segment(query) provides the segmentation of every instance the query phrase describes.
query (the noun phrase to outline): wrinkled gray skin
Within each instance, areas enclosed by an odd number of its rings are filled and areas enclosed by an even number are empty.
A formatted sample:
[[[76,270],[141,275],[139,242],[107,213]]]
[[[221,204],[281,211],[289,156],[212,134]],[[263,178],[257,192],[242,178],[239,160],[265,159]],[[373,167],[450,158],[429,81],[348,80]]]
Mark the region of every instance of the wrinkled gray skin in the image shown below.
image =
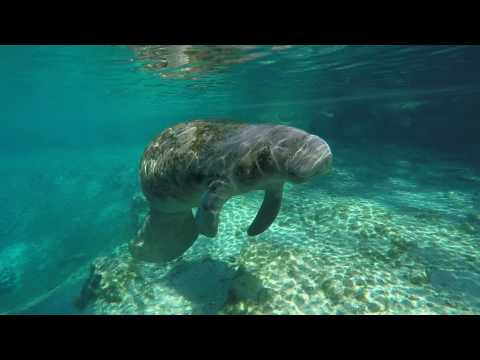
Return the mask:
[[[275,219],[280,209],[284,182],[302,183],[315,176],[325,173],[331,166],[332,154],[328,144],[320,138],[295,128],[279,125],[265,125],[241,124],[233,122],[211,122],[198,120],[179,124],[162,132],[146,148],[140,164],[140,177],[142,189],[150,204],[150,212],[136,238],[130,245],[132,256],[146,261],[159,262],[169,261],[180,256],[193,244],[199,233],[209,237],[215,237],[218,230],[219,214],[224,204],[230,197],[256,190],[265,190],[265,195],[261,208],[247,231],[250,236],[258,235],[267,229]],[[191,211],[198,206],[195,218]]]

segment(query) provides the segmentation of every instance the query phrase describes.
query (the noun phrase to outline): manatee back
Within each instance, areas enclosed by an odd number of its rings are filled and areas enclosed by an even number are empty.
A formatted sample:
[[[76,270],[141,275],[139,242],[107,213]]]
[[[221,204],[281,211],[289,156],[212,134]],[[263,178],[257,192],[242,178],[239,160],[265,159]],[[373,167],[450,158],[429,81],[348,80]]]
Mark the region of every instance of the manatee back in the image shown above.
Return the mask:
[[[139,173],[142,190],[148,199],[159,199],[168,195],[177,197],[188,196],[185,192],[190,192],[197,187],[207,184],[221,169],[212,167],[223,155],[221,144],[241,127],[246,125],[227,121],[213,121],[197,120],[178,124],[163,131],[148,144],[143,154],[140,164]]]

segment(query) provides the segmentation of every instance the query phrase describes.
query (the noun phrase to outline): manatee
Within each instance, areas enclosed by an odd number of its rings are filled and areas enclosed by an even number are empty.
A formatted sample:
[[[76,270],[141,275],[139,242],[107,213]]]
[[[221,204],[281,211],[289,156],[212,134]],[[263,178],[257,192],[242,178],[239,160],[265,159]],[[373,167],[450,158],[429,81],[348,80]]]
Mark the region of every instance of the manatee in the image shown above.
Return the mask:
[[[302,183],[315,176],[325,173],[331,167],[332,155],[329,145],[319,137],[289,126],[269,124],[252,124],[224,121],[195,120],[178,124],[163,131],[150,142],[145,149],[140,163],[139,174],[142,190],[149,204],[149,212],[135,238],[128,246],[134,258],[150,262],[164,262],[178,258],[193,244],[200,233],[211,238],[217,235],[220,213],[225,202],[232,197],[256,190],[264,190],[263,203],[247,232],[250,237],[266,231],[275,219],[280,210],[284,182]],[[192,213],[197,208],[196,215]]]

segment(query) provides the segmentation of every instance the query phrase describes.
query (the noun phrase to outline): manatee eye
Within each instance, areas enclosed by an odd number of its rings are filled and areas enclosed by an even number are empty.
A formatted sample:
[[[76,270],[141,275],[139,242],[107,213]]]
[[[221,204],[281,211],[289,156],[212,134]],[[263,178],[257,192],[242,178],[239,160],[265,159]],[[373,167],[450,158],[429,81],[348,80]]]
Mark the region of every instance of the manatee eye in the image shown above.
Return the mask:
[[[201,173],[194,173],[192,176],[194,182],[198,184],[202,183],[204,180],[205,179],[205,175]]]
[[[287,170],[287,176],[290,178],[295,178],[297,177],[294,171],[292,170]]]
[[[261,172],[269,174],[270,173],[274,170],[275,165],[270,149],[266,146],[263,148],[258,152],[256,162]]]
[[[246,173],[246,169],[244,165],[243,164],[239,164],[235,169],[234,174],[235,172],[235,176],[239,179],[242,178],[245,174]]]

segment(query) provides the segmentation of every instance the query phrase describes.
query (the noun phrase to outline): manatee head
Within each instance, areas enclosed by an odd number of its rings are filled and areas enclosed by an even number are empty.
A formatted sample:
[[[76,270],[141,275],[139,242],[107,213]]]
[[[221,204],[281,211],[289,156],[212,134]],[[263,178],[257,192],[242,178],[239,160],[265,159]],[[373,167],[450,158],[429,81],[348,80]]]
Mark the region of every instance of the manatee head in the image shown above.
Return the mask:
[[[302,183],[315,176],[324,174],[330,169],[332,161],[332,155],[331,150],[326,141],[315,135],[310,134],[298,129],[288,127],[284,127],[275,134],[278,139],[272,148],[272,152],[277,161],[283,177],[289,182],[298,183]],[[282,134],[281,140],[277,137]]]

